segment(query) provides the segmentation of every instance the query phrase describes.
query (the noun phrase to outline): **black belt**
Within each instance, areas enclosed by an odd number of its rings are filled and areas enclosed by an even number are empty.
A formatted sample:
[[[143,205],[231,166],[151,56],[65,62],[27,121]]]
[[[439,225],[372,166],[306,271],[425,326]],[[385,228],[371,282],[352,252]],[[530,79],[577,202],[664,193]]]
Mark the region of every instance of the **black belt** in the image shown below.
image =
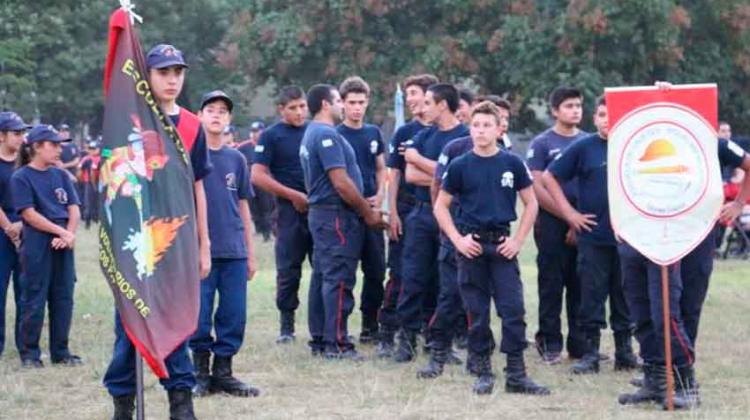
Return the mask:
[[[407,193],[403,193],[399,191],[397,198],[398,203],[401,203],[410,206],[414,206],[417,202],[417,201],[416,197],[412,194]]]
[[[464,226],[457,226],[459,232],[463,235],[471,234],[474,240],[485,243],[501,244],[510,234],[510,229],[507,227],[501,227],[493,229],[477,229]]]

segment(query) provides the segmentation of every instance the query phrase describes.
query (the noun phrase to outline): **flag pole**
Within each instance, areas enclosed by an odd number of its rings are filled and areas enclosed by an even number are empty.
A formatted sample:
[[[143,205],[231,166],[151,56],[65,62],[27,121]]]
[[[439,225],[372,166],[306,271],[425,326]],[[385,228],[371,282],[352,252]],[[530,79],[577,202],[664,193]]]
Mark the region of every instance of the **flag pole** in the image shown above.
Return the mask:
[[[674,381],[672,361],[671,336],[670,322],[671,322],[670,309],[669,286],[668,266],[661,266],[662,299],[663,315],[663,325],[666,374],[666,395],[667,411],[674,411],[673,390],[674,392]]]
[[[145,420],[144,394],[143,361],[142,357],[138,351],[136,351],[136,370],[136,406],[136,420]]]

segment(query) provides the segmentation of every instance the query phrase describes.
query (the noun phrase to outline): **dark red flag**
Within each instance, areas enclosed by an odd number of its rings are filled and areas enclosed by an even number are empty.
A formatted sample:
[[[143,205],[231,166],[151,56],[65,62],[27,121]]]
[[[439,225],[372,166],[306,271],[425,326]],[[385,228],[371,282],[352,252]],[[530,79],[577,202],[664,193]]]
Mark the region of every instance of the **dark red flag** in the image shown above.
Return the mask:
[[[109,27],[109,47],[104,77],[105,107],[99,186],[101,192],[100,265],[113,292],[116,306],[128,336],[157,376],[164,378],[168,376],[164,360],[174,349],[191,335],[196,328],[199,308],[199,287],[198,250],[195,216],[193,178],[189,157],[175,128],[157,105],[148,84],[145,62],[136,30],[132,25],[127,11],[119,9],[111,15]]]

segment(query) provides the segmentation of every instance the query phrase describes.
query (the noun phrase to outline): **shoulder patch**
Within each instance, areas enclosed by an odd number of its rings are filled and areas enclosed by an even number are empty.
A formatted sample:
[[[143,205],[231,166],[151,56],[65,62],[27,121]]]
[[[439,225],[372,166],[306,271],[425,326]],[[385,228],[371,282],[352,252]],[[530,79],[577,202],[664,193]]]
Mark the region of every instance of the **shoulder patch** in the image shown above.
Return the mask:
[[[534,150],[533,148],[529,148],[526,155],[527,159],[530,159],[534,157]]]
[[[727,147],[735,154],[739,157],[743,157],[745,154],[745,152],[743,148],[734,142],[730,140],[727,140]]]
[[[258,153],[263,153],[265,148],[264,145],[256,145],[254,149],[255,152]]]
[[[331,139],[323,139],[321,143],[323,147],[331,147],[333,144],[333,140]]]
[[[441,153],[438,159],[438,163],[442,165],[446,165],[448,162],[448,156],[447,156],[443,153]]]

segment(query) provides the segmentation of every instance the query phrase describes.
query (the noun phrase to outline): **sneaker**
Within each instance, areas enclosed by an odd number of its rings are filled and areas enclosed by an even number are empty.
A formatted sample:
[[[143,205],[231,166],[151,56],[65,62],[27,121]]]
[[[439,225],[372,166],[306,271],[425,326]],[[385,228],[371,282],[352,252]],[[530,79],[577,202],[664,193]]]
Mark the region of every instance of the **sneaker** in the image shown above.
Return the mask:
[[[37,359],[23,359],[21,362],[21,366],[24,368],[28,369],[32,369],[43,368],[44,366],[43,362],[41,360]]]
[[[79,366],[83,364],[82,360],[79,356],[71,354],[64,358],[57,360],[52,360],[52,364],[54,365],[75,366]]]
[[[542,353],[542,362],[550,366],[560,364],[562,361],[562,357],[560,352],[548,351]]]

